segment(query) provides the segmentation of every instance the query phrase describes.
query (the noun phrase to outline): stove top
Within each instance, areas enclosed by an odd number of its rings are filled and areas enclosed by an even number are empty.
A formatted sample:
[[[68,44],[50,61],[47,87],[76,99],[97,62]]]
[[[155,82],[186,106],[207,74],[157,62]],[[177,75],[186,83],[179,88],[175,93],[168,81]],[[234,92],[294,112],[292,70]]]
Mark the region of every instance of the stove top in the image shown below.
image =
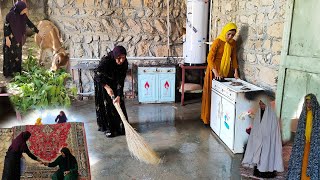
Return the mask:
[[[171,67],[176,67],[176,65],[174,64],[160,64],[156,65],[150,64],[141,64],[143,65],[138,65],[138,67],[157,67],[161,68],[164,67],[168,67],[173,68]]]
[[[263,89],[247,82],[239,79],[231,78],[226,78],[222,81],[218,81],[214,80],[212,81],[219,82],[218,84],[220,84],[235,92],[246,92],[255,91],[259,91],[263,90]]]

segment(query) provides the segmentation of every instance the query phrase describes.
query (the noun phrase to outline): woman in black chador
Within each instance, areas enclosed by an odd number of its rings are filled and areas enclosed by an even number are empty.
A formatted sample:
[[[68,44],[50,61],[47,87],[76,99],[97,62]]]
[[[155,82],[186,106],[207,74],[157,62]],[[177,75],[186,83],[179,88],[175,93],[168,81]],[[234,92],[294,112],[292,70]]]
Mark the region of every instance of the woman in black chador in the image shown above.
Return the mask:
[[[56,117],[55,122],[58,123],[63,123],[67,122],[68,119],[67,118],[64,112],[65,111],[60,111],[59,115]]]
[[[31,28],[34,32],[38,33],[39,31],[35,26],[28,18],[26,14],[27,10],[27,7],[25,3],[21,1],[18,1],[6,16],[4,27],[4,31],[3,52],[4,58],[3,67],[3,75],[6,77],[13,76],[13,73],[17,72],[21,72],[22,54],[22,46],[24,45],[25,41],[26,29],[26,25]]]
[[[27,145],[27,142],[32,134],[28,131],[26,131],[21,133],[14,139],[13,139],[12,143],[7,152],[5,157],[3,173],[2,178],[2,180],[20,180],[20,160],[22,156],[22,153],[26,153],[32,159],[42,163],[42,161],[36,157],[36,156],[31,153]]]
[[[66,147],[65,147],[61,149],[61,155],[54,161],[49,163],[47,162],[42,163],[46,166],[50,167],[54,167],[59,166],[59,168],[52,176],[52,180],[77,180],[78,178],[78,166],[76,158],[71,154],[70,150]]]
[[[128,62],[126,58],[127,53],[125,48],[121,46],[116,46],[113,51],[109,52],[107,56],[102,57],[99,65],[95,71],[94,83],[95,89],[95,101],[96,107],[97,123],[99,127],[99,131],[104,131],[107,137],[113,137],[117,135],[124,135],[125,133],[124,127],[119,115],[117,111],[114,106],[114,103],[120,103],[120,107],[128,120],[124,102],[124,93],[123,95],[124,82],[128,68]]]

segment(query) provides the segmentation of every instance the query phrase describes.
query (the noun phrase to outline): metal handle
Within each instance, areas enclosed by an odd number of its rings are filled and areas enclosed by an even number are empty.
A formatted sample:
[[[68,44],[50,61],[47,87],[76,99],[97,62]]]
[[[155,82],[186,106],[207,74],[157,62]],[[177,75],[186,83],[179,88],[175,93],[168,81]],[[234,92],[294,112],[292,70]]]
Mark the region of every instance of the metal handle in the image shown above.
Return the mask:
[[[218,120],[220,121],[220,103],[219,101],[218,108],[218,114],[217,112],[218,116]]]
[[[221,101],[220,106],[221,104],[220,111],[220,118],[223,118],[223,107],[222,98]]]
[[[221,118],[222,114],[221,116],[222,112],[222,98],[220,102],[219,100],[218,111],[218,119],[221,123]]]

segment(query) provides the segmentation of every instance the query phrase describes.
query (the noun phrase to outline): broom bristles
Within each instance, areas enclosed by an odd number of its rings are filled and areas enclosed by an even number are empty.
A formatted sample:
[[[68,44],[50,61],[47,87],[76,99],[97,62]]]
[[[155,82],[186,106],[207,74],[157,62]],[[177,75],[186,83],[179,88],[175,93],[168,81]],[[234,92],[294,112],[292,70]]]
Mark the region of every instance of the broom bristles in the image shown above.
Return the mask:
[[[125,128],[127,144],[128,144],[128,148],[130,152],[135,158],[148,164],[158,164],[162,161],[161,160],[157,154],[145,141],[133,128],[127,121],[125,116],[119,104],[118,103],[114,104],[114,105],[120,116]]]

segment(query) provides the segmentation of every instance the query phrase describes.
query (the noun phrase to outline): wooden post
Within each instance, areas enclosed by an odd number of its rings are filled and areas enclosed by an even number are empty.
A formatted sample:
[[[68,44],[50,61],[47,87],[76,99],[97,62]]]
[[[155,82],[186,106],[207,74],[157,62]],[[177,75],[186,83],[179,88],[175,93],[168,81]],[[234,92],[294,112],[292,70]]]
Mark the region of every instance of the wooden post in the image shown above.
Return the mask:
[[[2,22],[2,15],[1,6],[2,8],[1,4],[0,2],[0,18]]]

